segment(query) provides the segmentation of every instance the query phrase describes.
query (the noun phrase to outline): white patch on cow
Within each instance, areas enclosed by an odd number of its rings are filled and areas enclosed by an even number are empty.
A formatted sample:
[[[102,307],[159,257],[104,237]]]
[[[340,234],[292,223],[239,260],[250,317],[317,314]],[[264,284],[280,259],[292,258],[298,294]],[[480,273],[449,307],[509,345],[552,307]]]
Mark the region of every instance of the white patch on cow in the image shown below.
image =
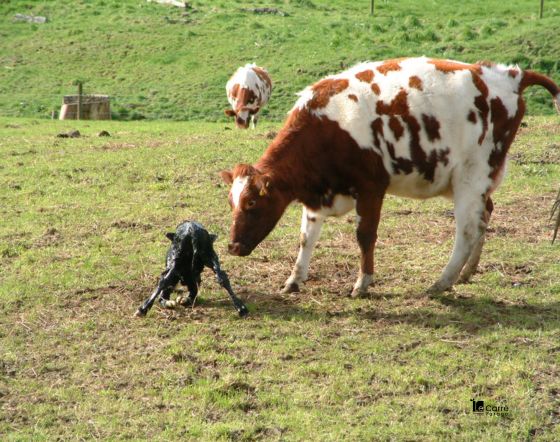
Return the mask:
[[[459,170],[468,168],[471,181],[481,187],[490,186],[488,158],[494,147],[492,132],[491,114],[488,115],[488,125],[482,145],[477,142],[483,131],[483,125],[474,101],[481,93],[475,85],[471,71],[467,68],[445,73],[438,70],[428,57],[403,59],[399,63],[400,69],[382,73],[377,70],[384,62],[370,62],[357,65],[342,73],[325,78],[330,79],[347,79],[349,83],[346,89],[332,96],[325,107],[311,110],[314,115],[326,117],[338,123],[343,130],[347,131],[361,149],[372,149],[380,155],[390,178],[388,193],[415,198],[427,198],[438,196],[452,197],[454,189],[453,177]],[[439,161],[435,169],[433,182],[426,180],[424,175],[415,168],[412,173],[405,174],[390,155],[389,144],[395,157],[414,162],[411,145],[411,131],[401,115],[396,117],[405,130],[398,141],[389,126],[389,116],[377,114],[377,104],[380,100],[386,105],[390,105],[403,89],[407,94],[408,112],[420,126],[419,144],[426,158],[448,149],[447,162]],[[490,67],[483,66],[481,77],[488,89],[488,101],[498,96],[505,107],[510,118],[517,114],[519,97],[517,93],[522,75],[511,76],[509,70],[520,68],[503,65],[494,65]],[[435,119],[439,124],[439,138],[428,139],[423,116]],[[313,87],[308,87],[300,93],[294,109],[303,109],[313,97]],[[379,118],[383,121],[383,135],[378,148],[374,143],[372,122]],[[374,79],[369,83],[356,79],[356,73],[371,69],[374,73]],[[410,86],[410,79],[414,76],[421,80],[421,90]],[[470,111],[476,114],[476,124],[467,124]],[[379,87],[380,92],[377,96],[370,87],[373,82]],[[352,94],[359,98],[357,102],[347,97]],[[468,66],[468,63],[452,62]],[[560,107],[560,96],[557,101]]]
[[[241,194],[248,182],[248,177],[246,176],[244,177],[238,177],[233,181],[231,190],[232,200],[232,201],[234,208],[238,207],[240,199]]]

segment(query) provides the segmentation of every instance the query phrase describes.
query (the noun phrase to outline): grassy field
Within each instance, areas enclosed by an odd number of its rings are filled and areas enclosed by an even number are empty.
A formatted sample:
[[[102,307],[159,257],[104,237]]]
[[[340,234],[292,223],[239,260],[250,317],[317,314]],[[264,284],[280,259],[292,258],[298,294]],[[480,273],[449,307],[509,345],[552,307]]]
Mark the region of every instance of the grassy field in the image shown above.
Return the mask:
[[[85,92],[110,94],[115,119],[159,119],[225,121],[223,109],[227,107],[224,85],[237,66],[254,61],[268,68],[275,84],[272,100],[262,113],[270,120],[282,120],[294,101],[294,93],[325,75],[361,61],[416,55],[450,58],[471,62],[483,59],[517,64],[548,74],[560,83],[560,38],[558,31],[560,8],[558,1],[546,1],[544,19],[538,20],[538,2],[534,0],[466,0],[460,1],[432,0],[376,1],[376,16],[369,16],[369,1],[329,0],[209,1],[191,0],[193,8],[186,11],[140,0],[22,1],[0,1],[0,116],[50,117],[52,109],[60,109],[62,95],[76,93],[75,80],[85,80]],[[527,93],[529,112],[537,115],[552,113],[547,92],[536,89]],[[45,15],[49,21],[43,25],[13,22],[15,13]],[[276,8],[289,15],[258,15],[242,10],[257,7]]]
[[[125,122],[65,122],[0,118],[0,435],[2,440],[148,439],[153,440],[524,440],[560,441],[560,269],[558,244],[552,245],[548,214],[560,183],[560,128],[557,117],[529,117],[513,147],[508,175],[494,199],[496,206],[479,273],[471,284],[457,286],[452,293],[430,299],[424,292],[444,267],[452,246],[453,222],[450,203],[440,199],[423,202],[387,197],[377,250],[376,284],[363,299],[348,298],[359,265],[352,216],[328,222],[311,265],[311,277],[301,294],[281,295],[277,292],[289,274],[297,253],[300,207],[293,205],[273,233],[249,258],[227,256],[226,248],[230,217],[226,189],[217,173],[239,161],[256,160],[279,125],[268,123],[242,134],[221,123]],[[167,312],[156,306],[143,320],[131,316],[156,283],[168,243],[163,234],[188,217],[202,222],[209,230],[220,235],[216,248],[239,296],[247,302],[252,314],[246,319],[238,319],[226,295],[205,271],[200,299],[194,308]],[[473,414],[471,399],[509,408],[503,416]],[[59,139],[56,133],[78,128],[83,138]],[[110,139],[95,136],[102,128],[112,133]]]

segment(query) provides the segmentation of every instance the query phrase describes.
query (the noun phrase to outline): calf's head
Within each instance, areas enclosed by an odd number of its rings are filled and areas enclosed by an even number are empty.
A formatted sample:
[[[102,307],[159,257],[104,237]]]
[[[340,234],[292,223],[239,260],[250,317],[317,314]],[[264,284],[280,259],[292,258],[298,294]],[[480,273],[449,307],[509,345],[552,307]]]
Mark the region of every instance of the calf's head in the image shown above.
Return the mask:
[[[233,218],[230,233],[230,243],[228,247],[230,253],[239,256],[248,256],[254,249],[272,230],[282,215],[289,202],[275,185],[273,178],[260,172],[252,166],[244,164],[239,164],[231,171],[223,171],[220,175],[224,181],[232,186],[229,195],[229,203],[233,213]]]

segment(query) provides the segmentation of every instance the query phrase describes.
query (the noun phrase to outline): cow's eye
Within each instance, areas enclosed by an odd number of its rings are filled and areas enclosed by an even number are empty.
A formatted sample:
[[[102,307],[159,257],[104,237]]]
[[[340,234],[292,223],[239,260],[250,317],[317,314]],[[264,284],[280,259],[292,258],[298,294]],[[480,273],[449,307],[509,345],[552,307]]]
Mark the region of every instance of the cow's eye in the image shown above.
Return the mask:
[[[247,207],[251,208],[251,207],[255,206],[256,202],[255,200],[250,200],[247,205]]]

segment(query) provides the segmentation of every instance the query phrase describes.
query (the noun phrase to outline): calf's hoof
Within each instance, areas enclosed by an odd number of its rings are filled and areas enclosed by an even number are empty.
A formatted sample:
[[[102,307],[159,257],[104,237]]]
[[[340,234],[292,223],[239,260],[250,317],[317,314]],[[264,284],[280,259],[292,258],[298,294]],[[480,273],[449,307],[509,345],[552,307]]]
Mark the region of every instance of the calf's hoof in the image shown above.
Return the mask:
[[[246,317],[249,313],[249,311],[245,305],[243,305],[238,308],[238,313],[240,317]]]
[[[171,300],[162,300],[161,303],[160,303],[163,308],[170,309],[174,309],[178,306],[177,301]]]
[[[142,317],[146,316],[146,312],[143,312],[140,308],[134,313],[134,317]]]
[[[291,283],[286,283],[285,287],[281,290],[281,293],[286,294],[300,292],[299,286],[298,283],[294,282],[289,282]]]
[[[176,299],[176,303],[184,307],[188,307],[193,305],[194,301],[195,300],[187,296],[178,296]]]

